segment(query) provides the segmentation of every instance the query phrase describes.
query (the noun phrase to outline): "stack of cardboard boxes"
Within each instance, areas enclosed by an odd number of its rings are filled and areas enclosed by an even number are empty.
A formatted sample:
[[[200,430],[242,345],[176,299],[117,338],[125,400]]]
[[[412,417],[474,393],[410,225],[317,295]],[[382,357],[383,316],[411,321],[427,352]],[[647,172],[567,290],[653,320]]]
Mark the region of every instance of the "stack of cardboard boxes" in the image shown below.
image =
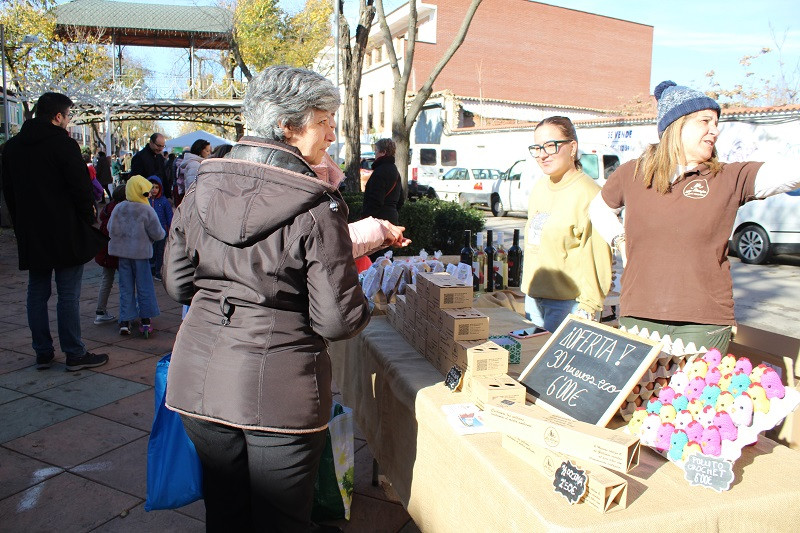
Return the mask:
[[[444,375],[455,366],[462,372],[462,388],[481,409],[486,404],[506,399],[518,402],[525,402],[525,388],[506,374],[508,370],[508,351],[489,340],[489,317],[472,307],[473,288],[447,273],[425,273],[417,275],[416,284],[407,285],[405,295],[397,295],[395,303],[388,305],[387,314],[390,324]]]

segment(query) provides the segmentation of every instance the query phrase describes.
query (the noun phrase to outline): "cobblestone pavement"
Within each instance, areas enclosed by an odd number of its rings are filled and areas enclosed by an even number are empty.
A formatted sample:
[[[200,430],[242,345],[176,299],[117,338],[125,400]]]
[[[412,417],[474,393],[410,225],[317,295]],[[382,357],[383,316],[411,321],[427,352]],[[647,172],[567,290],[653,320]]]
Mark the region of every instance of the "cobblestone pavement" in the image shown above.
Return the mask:
[[[129,337],[120,336],[115,323],[96,326],[93,322],[101,270],[92,260],[84,270],[81,301],[82,337],[89,351],[109,354],[111,362],[97,369],[66,373],[63,354],[57,348],[55,363],[49,370],[37,371],[26,316],[27,272],[18,271],[16,245],[12,230],[0,227],[0,422],[0,531],[9,532],[57,531],[62,532],[92,532],[205,531],[203,501],[176,510],[145,512],[147,443],[154,410],[154,376],[156,360],[171,349],[181,321],[181,308],[169,298],[159,283],[155,285],[162,314],[153,320],[155,332],[148,340],[137,333]],[[350,522],[336,522],[347,532],[414,533],[418,530],[383,477],[379,486],[372,486],[372,454],[356,427],[355,492]],[[54,291],[49,303],[52,333],[58,348],[55,308],[57,298]],[[117,316],[119,304],[116,282],[109,301],[109,313]]]

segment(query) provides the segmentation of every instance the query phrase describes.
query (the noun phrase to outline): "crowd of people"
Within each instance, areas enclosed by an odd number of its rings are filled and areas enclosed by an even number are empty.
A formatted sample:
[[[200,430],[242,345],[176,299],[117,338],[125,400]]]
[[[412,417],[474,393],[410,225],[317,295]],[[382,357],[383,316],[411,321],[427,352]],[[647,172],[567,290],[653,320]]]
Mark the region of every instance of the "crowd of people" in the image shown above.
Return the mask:
[[[99,152],[94,163],[66,133],[73,103],[65,94],[45,93],[37,103],[35,116],[7,143],[2,162],[3,184],[17,239],[20,269],[29,271],[27,310],[38,369],[49,368],[55,355],[47,311],[51,280],[55,275],[59,340],[69,371],[104,365],[109,355],[88,352],[81,339],[78,306],[84,264],[93,257],[103,269],[94,324],[118,322],[121,334],[130,334],[136,320],[146,336],[159,312],[154,283],[162,282],[169,297],[189,307],[174,344],[166,398],[168,408],[178,412],[202,462],[207,530],[308,531],[315,479],[331,409],[331,367],[326,342],[355,336],[367,325],[371,312],[360,286],[355,260],[409,243],[398,220],[404,197],[392,139],[377,140],[372,175],[367,183],[361,220],[348,224],[348,209],[338,188],[345,177],[327,152],[335,137],[335,114],[341,105],[338,89],[321,75],[301,68],[269,67],[250,80],[242,109],[250,135],[233,144],[216,146],[200,138],[181,154],[167,154],[165,135],[156,132],[138,153],[121,157]],[[725,352],[735,318],[726,243],[739,205],[798,187],[799,170],[772,163],[721,163],[716,156],[720,105],[703,93],[665,81],[656,88],[658,142],[614,172],[602,189],[581,170],[576,129],[568,117],[547,117],[535,127],[530,152],[545,174],[530,193],[522,287],[527,318],[551,332],[571,313],[597,321],[611,283],[614,250],[626,265],[622,278],[621,324],[643,327]],[[108,312],[109,294],[118,271],[120,300],[118,318]]]

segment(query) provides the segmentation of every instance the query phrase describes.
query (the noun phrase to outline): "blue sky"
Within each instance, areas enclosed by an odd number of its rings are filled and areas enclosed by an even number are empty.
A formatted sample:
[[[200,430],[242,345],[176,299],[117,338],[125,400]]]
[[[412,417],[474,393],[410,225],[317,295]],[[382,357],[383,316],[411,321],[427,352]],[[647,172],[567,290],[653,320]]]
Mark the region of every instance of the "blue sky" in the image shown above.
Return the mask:
[[[706,89],[709,84],[704,74],[713,69],[720,84],[725,88],[743,80],[745,70],[738,62],[743,56],[755,54],[763,47],[777,48],[771,30],[782,44],[783,71],[796,83],[800,78],[800,2],[796,0],[765,0],[745,2],[741,0],[679,0],[654,2],[646,0],[553,0],[545,3],[655,26],[650,91],[662,80],[671,79],[680,84]],[[186,51],[158,51],[159,59],[154,62],[152,50],[136,47],[128,47],[125,52],[140,58],[160,74],[168,75],[176,65],[186,64]],[[754,62],[749,70],[753,71],[755,79],[776,77],[779,73],[777,49]],[[214,0],[162,0],[168,3],[187,5],[214,4]],[[345,0],[345,13],[354,19],[358,4],[355,0]],[[403,4],[405,0],[385,0],[384,9],[388,12]],[[300,9],[304,0],[284,0],[283,5],[288,9]],[[498,38],[513,38],[513,36],[498,36]]]

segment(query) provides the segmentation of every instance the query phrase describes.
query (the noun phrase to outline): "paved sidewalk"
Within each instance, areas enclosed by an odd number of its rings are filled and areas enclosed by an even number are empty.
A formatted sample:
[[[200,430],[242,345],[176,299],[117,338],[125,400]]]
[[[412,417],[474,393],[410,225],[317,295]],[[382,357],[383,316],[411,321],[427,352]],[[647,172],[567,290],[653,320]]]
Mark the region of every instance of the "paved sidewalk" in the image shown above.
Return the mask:
[[[119,336],[116,323],[96,326],[93,322],[101,269],[92,261],[85,268],[81,297],[82,335],[88,350],[109,354],[110,362],[100,368],[69,373],[64,370],[64,354],[59,351],[55,317],[56,293],[50,299],[51,328],[56,346],[56,362],[50,370],[37,371],[26,316],[27,272],[19,272],[13,231],[0,227],[0,529],[4,532],[147,532],[151,531],[204,532],[204,507],[200,501],[175,511],[145,512],[146,484],[146,451],[153,414],[155,365],[160,356],[171,350],[180,322],[181,308],[168,297],[159,282],[155,285],[162,316],[152,319],[156,332],[147,340],[137,332],[129,337]],[[372,455],[356,427],[355,492],[350,522],[337,522],[346,532],[414,533],[418,530],[383,478],[380,487],[372,486]],[[116,281],[109,302],[109,314],[118,315],[118,289]]]

